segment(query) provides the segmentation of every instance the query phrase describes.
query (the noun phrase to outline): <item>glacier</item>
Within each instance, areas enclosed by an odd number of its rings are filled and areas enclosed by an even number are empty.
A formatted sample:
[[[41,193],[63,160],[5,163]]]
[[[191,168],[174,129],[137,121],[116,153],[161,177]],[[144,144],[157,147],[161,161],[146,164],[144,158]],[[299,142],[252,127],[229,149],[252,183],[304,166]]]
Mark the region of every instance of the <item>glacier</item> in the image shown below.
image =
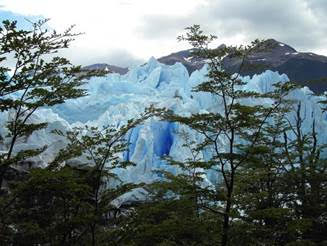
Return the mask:
[[[26,139],[20,140],[15,147],[16,152],[29,148],[37,148],[47,144],[48,149],[38,157],[34,157],[33,161],[39,166],[45,166],[65,144],[65,138],[52,133],[53,129],[68,130],[85,125],[97,127],[101,129],[109,125],[117,127],[121,126],[131,119],[138,118],[146,108],[152,105],[159,108],[167,108],[178,114],[186,116],[196,113],[216,112],[221,109],[219,102],[215,97],[206,93],[196,93],[192,91],[193,87],[206,80],[207,66],[195,71],[190,75],[185,67],[180,63],[173,65],[166,65],[159,63],[153,56],[146,64],[133,68],[126,75],[112,74],[98,78],[92,78],[82,87],[88,91],[87,96],[72,100],[68,100],[63,104],[48,108],[39,109],[30,120],[34,122],[48,121],[48,127],[34,133]],[[153,171],[160,169],[175,173],[180,171],[175,167],[170,165],[162,158],[168,155],[177,160],[184,160],[190,156],[190,150],[184,146],[185,140],[182,133],[189,134],[191,140],[197,141],[202,137],[190,132],[188,128],[177,123],[165,122],[155,118],[150,118],[145,122],[131,130],[126,137],[129,146],[127,151],[121,155],[123,159],[134,162],[136,166],[115,170],[122,180],[128,182],[150,182],[161,177],[159,173]],[[320,143],[327,143],[327,136],[324,131],[327,127],[326,116],[318,104],[320,97],[314,95],[308,88],[304,87],[295,90],[288,96],[302,103],[301,112],[304,119],[304,131],[309,131],[315,118]],[[271,91],[275,82],[289,82],[287,75],[274,72],[268,70],[261,74],[242,78],[246,83],[244,90],[263,92]],[[5,126],[8,119],[12,117],[11,112],[0,112],[0,134],[4,139],[0,147],[0,151],[5,152],[9,140],[5,138],[7,131]],[[207,176],[208,183],[217,180],[216,174],[208,171]],[[201,157],[205,160],[210,158],[210,153],[203,151]],[[261,104],[272,104],[270,99],[262,99]],[[295,118],[290,115],[290,119]]]

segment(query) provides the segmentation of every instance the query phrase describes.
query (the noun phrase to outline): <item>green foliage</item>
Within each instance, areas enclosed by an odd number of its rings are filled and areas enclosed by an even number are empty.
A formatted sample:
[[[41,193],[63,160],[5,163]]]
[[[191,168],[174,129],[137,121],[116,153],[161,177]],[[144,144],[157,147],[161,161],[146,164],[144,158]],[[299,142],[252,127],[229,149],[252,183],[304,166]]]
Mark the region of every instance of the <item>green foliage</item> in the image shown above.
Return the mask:
[[[23,152],[16,154],[15,147],[16,142],[20,139],[28,138],[32,133],[47,126],[45,122],[37,123],[30,122],[30,118],[38,108],[62,103],[66,100],[81,97],[87,93],[79,87],[84,83],[83,80],[92,76],[100,76],[104,73],[96,72],[82,72],[80,66],[74,66],[66,59],[56,55],[57,52],[68,47],[75,37],[79,35],[72,33],[73,26],[69,27],[64,33],[51,32],[44,28],[47,20],[43,20],[36,23],[31,23],[31,30],[19,30],[16,25],[15,21],[11,22],[7,20],[2,22],[2,26],[0,26],[0,111],[8,111],[8,120],[7,124],[8,136],[2,136],[7,138],[8,148],[7,153],[0,158],[0,189],[2,188],[4,176],[10,165],[17,165],[19,162],[28,158]],[[8,64],[12,64],[13,68],[11,69]]]
[[[194,54],[209,61],[208,80],[195,87],[193,91],[207,93],[215,97],[217,103],[223,106],[223,110],[191,115],[187,117],[176,115],[168,110],[158,110],[158,114],[165,120],[176,121],[185,125],[204,136],[204,142],[196,144],[187,142],[184,147],[191,147],[192,157],[197,156],[203,150],[214,153],[209,161],[187,159],[183,161],[169,160],[171,164],[179,167],[184,172],[176,176],[165,174],[170,184],[176,184],[177,188],[168,190],[180,197],[196,197],[193,201],[200,213],[206,211],[216,216],[217,224],[221,226],[220,235],[222,245],[239,245],[239,241],[246,245],[276,245],[321,243],[325,242],[324,232],[326,227],[324,223],[326,198],[326,162],[324,156],[326,146],[319,143],[314,120],[311,133],[304,133],[302,127],[301,104],[287,99],[288,93],[298,87],[291,83],[276,83],[274,92],[260,93],[242,90],[244,82],[239,79],[240,71],[233,75],[223,70],[223,57],[240,56],[244,59],[254,50],[267,48],[265,42],[255,41],[252,45],[245,47],[228,47],[220,49],[210,49],[209,44],[216,37],[204,35],[199,26],[187,27],[188,33],[178,39],[189,41],[194,48]],[[209,170],[216,172],[222,181],[214,187],[206,187],[201,175]],[[261,103],[265,97],[272,101],[271,105]]]
[[[111,232],[119,220],[111,215],[112,211],[119,210],[111,202],[136,186],[131,184],[123,184],[115,174],[113,170],[117,168],[124,168],[132,163],[120,161],[119,154],[126,149],[126,144],[123,140],[127,132],[133,127],[149,117],[150,113],[142,116],[119,128],[108,127],[102,131],[95,128],[76,129],[71,132],[55,132],[66,137],[69,143],[45,169],[35,169],[27,170],[20,181],[14,180],[6,186],[7,192],[1,192],[0,203],[0,232],[1,242],[5,245],[81,245],[82,240],[87,245],[99,245]],[[14,150],[18,140],[25,140],[34,132],[46,127],[46,123],[31,123],[30,118],[38,108],[62,103],[67,99],[72,99],[85,95],[85,91],[79,87],[91,76],[102,76],[104,72],[94,71],[82,71],[79,66],[74,66],[66,59],[55,55],[61,49],[68,48],[73,38],[79,35],[72,33],[72,26],[60,34],[54,31],[50,32],[44,28],[46,20],[32,24],[32,29],[28,31],[18,30],[15,22],[4,21],[0,31],[0,79],[0,111],[8,111],[7,136],[2,137],[2,141],[6,140],[8,151],[0,155],[0,186],[2,187],[4,177],[17,168],[18,173],[20,164],[43,152],[48,146],[37,149],[29,149],[18,152]],[[14,64],[14,68],[8,76],[10,69],[6,66],[7,61]],[[82,165],[74,165],[80,160]]]
[[[47,245],[81,245],[80,242],[85,242],[85,245],[112,245],[121,240],[116,227],[124,221],[124,217],[117,216],[120,210],[114,203],[117,198],[139,186],[133,184],[123,183],[115,173],[116,168],[123,168],[133,164],[121,160],[120,155],[127,146],[124,140],[126,134],[130,129],[150,116],[150,114],[145,114],[142,118],[131,121],[126,125],[119,128],[108,127],[102,130],[93,127],[77,128],[73,131],[64,133],[59,131],[57,133],[67,137],[68,143],[66,147],[59,152],[57,158],[44,169],[37,168],[31,169],[22,182],[15,182],[11,188],[11,193],[1,204],[1,226],[6,244],[23,245],[32,245],[36,244]]]
[[[38,243],[44,244],[49,243],[52,245],[73,245],[77,243],[83,235],[85,225],[90,221],[90,205],[88,203],[90,188],[80,174],[69,167],[65,167],[55,171],[47,169],[32,169],[27,178],[27,181],[19,184],[14,190],[15,204],[9,209],[10,222],[15,228],[12,238],[13,245],[32,245]]]
[[[168,187],[173,190],[179,189],[180,184],[175,183],[165,184],[156,184],[157,187],[152,187],[150,196],[148,201],[136,207],[135,211],[124,229],[125,231],[124,236],[123,245],[212,245],[219,241],[217,237],[217,228],[218,230],[217,222],[212,216],[206,213],[199,214],[195,206],[194,199],[187,195],[178,197],[178,199],[166,196]]]
[[[0,190],[0,245],[209,245],[325,245],[327,240],[326,206],[327,202],[326,157],[326,145],[320,144],[314,119],[310,132],[303,130],[303,117],[300,103],[286,99],[289,92],[297,87],[291,83],[276,83],[274,92],[262,93],[241,90],[245,83],[238,77],[244,67],[242,63],[237,74],[231,74],[222,69],[224,57],[240,57],[244,61],[253,50],[269,49],[269,43],[256,40],[249,46],[229,47],[210,49],[210,43],[217,37],[205,35],[197,25],[187,28],[187,34],[178,38],[187,41],[193,46],[193,55],[209,60],[208,80],[195,87],[194,91],[211,95],[223,109],[184,117],[165,109],[149,108],[146,113],[120,127],[107,126],[102,129],[86,126],[66,132],[57,130],[53,132],[67,139],[67,145],[45,169],[34,168],[21,171],[19,165],[42,153],[47,147],[15,151],[17,140],[26,140],[34,132],[47,127],[46,123],[31,123],[30,118],[37,109],[44,106],[51,106],[86,94],[80,87],[85,79],[92,75],[103,75],[98,72],[87,72],[71,65],[65,58],[54,56],[60,49],[67,48],[77,34],[72,33],[72,27],[61,34],[44,29],[45,20],[35,23],[30,31],[17,30],[15,22],[4,21],[0,29],[0,110],[8,112],[7,136],[0,136],[0,141],[9,143],[7,151],[0,155],[0,188],[6,175],[20,175],[7,184],[7,190]],[[116,174],[117,169],[124,168],[135,164],[122,160],[121,155],[128,147],[124,139],[130,130],[152,116],[157,116],[166,121],[178,122],[203,137],[203,142],[194,142],[191,136],[182,131],[178,133],[184,141],[183,148],[188,149],[190,156],[184,160],[175,160],[167,156],[165,160],[178,169],[177,175],[161,170],[162,180],[151,184],[135,184],[123,183]],[[141,186],[147,199],[141,202],[117,207],[115,202],[120,196]],[[219,177],[217,184],[211,185],[204,176],[209,172]],[[15,67],[10,76],[6,73],[10,70],[4,63],[13,56]],[[203,160],[203,151],[211,151],[211,160]],[[263,104],[262,98],[271,100],[271,105]]]
[[[193,55],[208,60],[208,79],[194,88],[195,92],[207,93],[215,98],[218,104],[222,105],[222,111],[214,110],[208,113],[192,114],[189,118],[173,114],[168,111],[163,111],[162,116],[164,120],[176,121],[185,125],[204,136],[204,141],[193,150],[210,150],[212,154],[211,160],[204,162],[198,161],[192,166],[187,166],[188,171],[197,168],[197,170],[210,170],[216,172],[221,178],[221,182],[215,187],[205,187],[205,196],[201,196],[200,202],[196,202],[200,209],[219,215],[221,230],[221,245],[229,245],[231,241],[230,231],[238,213],[235,202],[235,192],[238,180],[254,152],[265,152],[265,147],[258,145],[266,124],[279,109],[289,91],[294,87],[289,84],[276,84],[275,91],[267,93],[260,93],[252,91],[245,91],[241,88],[246,84],[239,77],[240,72],[233,74],[223,70],[223,58],[227,56],[232,57],[241,57],[243,61],[240,71],[243,67],[244,60],[254,50],[264,48],[265,43],[256,40],[250,46],[228,47],[213,50],[209,47],[215,36],[206,36],[198,25],[187,28],[186,36],[179,37],[179,39],[188,41],[193,47]],[[272,105],[263,105],[259,102],[266,97],[273,101]],[[198,181],[195,185],[200,190],[204,188],[203,181]],[[172,164],[185,167],[185,165],[171,161]],[[256,106],[247,102],[247,101],[257,102]],[[193,195],[198,194],[197,189],[193,189]],[[178,177],[188,180],[189,179],[180,175]],[[189,159],[183,163],[189,164]]]
[[[326,185],[324,178],[326,174],[326,161],[322,154],[326,146],[318,143],[318,138],[315,128],[315,121],[313,121],[311,132],[306,132],[302,127],[303,120],[301,108],[301,104],[292,104],[288,104],[274,116],[274,120],[268,124],[259,140],[260,145],[251,152],[251,156],[237,182],[236,197],[236,205],[241,212],[239,218],[246,223],[239,223],[234,227],[236,239],[244,237],[250,242],[254,237],[257,243],[265,244],[274,241],[276,245],[323,245],[326,240],[325,235],[326,226],[323,221],[325,211]]]

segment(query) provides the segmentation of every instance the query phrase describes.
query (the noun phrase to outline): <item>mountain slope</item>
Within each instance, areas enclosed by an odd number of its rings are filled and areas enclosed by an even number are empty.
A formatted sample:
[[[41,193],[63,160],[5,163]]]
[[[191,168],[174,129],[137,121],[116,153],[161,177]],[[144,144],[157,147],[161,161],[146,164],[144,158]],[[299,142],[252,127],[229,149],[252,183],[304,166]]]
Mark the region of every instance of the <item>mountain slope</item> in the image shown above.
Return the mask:
[[[315,93],[319,94],[327,90],[327,57],[318,55],[313,53],[298,52],[290,46],[272,39],[269,39],[264,42],[265,49],[256,50],[246,59],[243,67],[240,73],[244,76],[249,75],[259,74],[267,70],[276,71],[287,74],[291,81],[310,88]],[[195,70],[201,68],[205,63],[205,61],[194,58],[191,53],[191,50],[185,50],[157,59],[164,64],[172,65],[176,62],[181,62],[188,70],[190,74]],[[227,57],[224,61],[224,65],[225,69],[231,72],[238,72],[241,64],[241,59],[237,58],[231,58]]]
[[[128,68],[116,66],[115,65],[111,65],[104,63],[100,63],[98,64],[94,64],[87,66],[83,67],[83,69],[88,70],[107,70],[114,73],[117,73],[121,75],[126,74],[128,72]]]

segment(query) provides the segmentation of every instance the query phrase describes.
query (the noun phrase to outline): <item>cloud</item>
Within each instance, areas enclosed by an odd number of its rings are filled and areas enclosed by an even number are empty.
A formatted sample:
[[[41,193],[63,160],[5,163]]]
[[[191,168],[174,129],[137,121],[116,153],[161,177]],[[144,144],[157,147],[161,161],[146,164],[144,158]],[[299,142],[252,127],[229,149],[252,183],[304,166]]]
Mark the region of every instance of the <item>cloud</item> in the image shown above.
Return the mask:
[[[123,49],[110,49],[106,46],[100,47],[95,47],[91,42],[88,46],[82,45],[74,45],[76,41],[82,41],[83,45],[83,39],[85,35],[80,35],[82,36],[76,38],[77,40],[71,44],[71,48],[66,50],[62,50],[59,54],[68,58],[75,64],[82,65],[88,65],[96,63],[106,63],[124,67],[135,66],[144,63],[143,59],[138,58],[128,51]],[[29,21],[34,22],[45,18],[41,16],[22,15],[9,11],[0,10],[0,22],[7,19],[12,21],[16,20],[19,29],[30,29],[33,27]],[[8,61],[9,66],[13,65]],[[50,29],[52,27],[46,26]],[[101,50],[101,52],[98,51]]]
[[[221,24],[222,29],[224,35],[231,35],[232,32],[236,33],[241,32],[247,37],[253,39],[257,37],[262,38],[275,38],[300,48],[318,48],[321,44],[321,40],[326,38],[323,21],[319,19],[316,14],[316,10],[312,8],[303,0],[288,0],[260,1],[254,0],[242,1],[230,0],[228,1],[210,1],[210,10],[207,16],[211,19],[217,19]]]
[[[101,56],[99,56],[93,57],[90,63],[105,63],[113,65],[121,66],[122,67],[130,67],[138,65],[145,63],[145,60],[136,57],[126,50],[120,49],[116,49],[118,50],[109,50]]]
[[[145,60],[134,55],[125,49],[107,49],[103,48],[101,53],[96,49],[87,49],[84,47],[74,47],[67,49],[60,52],[59,55],[66,57],[74,64],[79,65],[85,66],[98,63],[104,63],[124,67],[131,67],[143,64]]]
[[[97,0],[81,2],[77,5],[74,1],[59,0],[55,1],[45,0],[0,0],[0,4],[5,5],[4,9],[10,11],[13,17],[32,16],[43,16],[51,18],[49,25],[60,32],[72,24],[76,24],[76,30],[87,33],[78,38],[72,45],[69,51],[64,51],[74,63],[85,65],[102,62],[127,66],[137,64],[146,60],[151,56],[159,57],[189,47],[186,43],[178,43],[175,38],[184,32],[184,28],[193,24],[200,24],[205,31],[216,35],[221,39],[217,41],[229,44],[240,44],[249,42],[256,38],[273,38],[288,44],[301,51],[310,51],[327,55],[327,49],[325,45],[327,41],[327,24],[326,20],[327,8],[326,0],[204,0],[159,0],[155,1],[143,0]],[[2,10],[0,17],[4,16]]]
[[[185,17],[173,18],[163,15],[149,15],[143,17],[143,25],[140,30],[145,38],[155,38],[159,39],[179,33],[182,28],[195,24],[199,24],[211,33],[216,34],[226,40],[238,43],[246,41],[248,42],[257,38],[273,38],[289,44],[300,50],[319,50],[327,52],[324,48],[327,38],[327,23],[325,20],[327,12],[327,7],[326,0],[265,0],[249,0],[245,1],[235,0],[207,0],[206,5],[201,6],[191,14]]]
[[[188,22],[188,18],[175,16],[177,17],[171,17],[167,15],[148,15],[143,18],[143,25],[138,28],[139,34],[142,38],[151,39],[149,40],[162,39],[170,39],[175,36],[189,24]]]

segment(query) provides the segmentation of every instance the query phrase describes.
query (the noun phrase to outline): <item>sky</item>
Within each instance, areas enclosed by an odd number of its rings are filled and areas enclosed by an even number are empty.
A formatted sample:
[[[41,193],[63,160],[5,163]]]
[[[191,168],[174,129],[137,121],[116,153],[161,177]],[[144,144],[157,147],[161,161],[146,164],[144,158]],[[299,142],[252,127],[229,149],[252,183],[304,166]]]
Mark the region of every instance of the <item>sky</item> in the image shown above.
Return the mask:
[[[190,48],[189,44],[177,42],[176,36],[184,33],[184,28],[196,24],[201,25],[202,29],[208,33],[218,36],[217,44],[223,43],[231,45],[247,44],[256,38],[263,39],[273,38],[281,42],[288,44],[299,51],[316,53],[327,56],[327,0],[91,0],[0,0],[0,20],[9,19],[17,19],[23,29],[29,25],[26,19],[34,21],[43,18],[50,18],[48,25],[59,32],[74,24],[76,32],[83,32],[63,54],[75,64],[86,65],[97,63],[105,63],[122,66],[135,66],[143,63],[153,56],[157,58],[184,49]]]

